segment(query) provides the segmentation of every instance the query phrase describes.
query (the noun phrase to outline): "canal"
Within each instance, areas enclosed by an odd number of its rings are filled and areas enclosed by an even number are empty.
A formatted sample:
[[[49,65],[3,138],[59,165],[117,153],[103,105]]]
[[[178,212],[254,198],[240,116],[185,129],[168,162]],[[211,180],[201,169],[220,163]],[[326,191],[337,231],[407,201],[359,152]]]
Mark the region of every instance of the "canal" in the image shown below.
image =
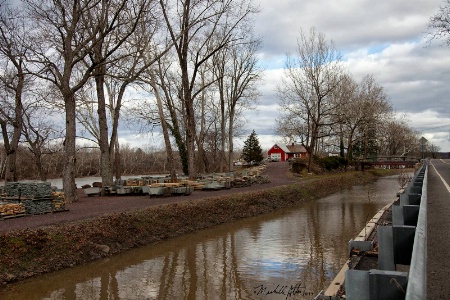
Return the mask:
[[[348,258],[347,242],[358,234],[368,220],[380,209],[394,199],[399,188],[396,176],[382,178],[372,184],[352,188],[319,200],[306,203],[299,206],[256,217],[238,221],[163,242],[156,245],[135,249],[116,256],[50,274],[42,275],[12,286],[0,292],[0,299],[63,299],[68,300],[83,299],[311,299],[321,290],[326,288]]]

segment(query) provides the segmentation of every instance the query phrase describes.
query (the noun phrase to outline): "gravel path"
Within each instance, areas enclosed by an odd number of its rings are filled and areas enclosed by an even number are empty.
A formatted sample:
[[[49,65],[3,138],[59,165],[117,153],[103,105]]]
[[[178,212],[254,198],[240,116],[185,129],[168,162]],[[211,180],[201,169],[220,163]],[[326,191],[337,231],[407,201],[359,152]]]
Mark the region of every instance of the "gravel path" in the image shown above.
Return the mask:
[[[285,162],[274,162],[268,164],[263,174],[268,175],[271,182],[264,184],[255,184],[249,187],[237,188],[214,191],[195,191],[189,196],[154,197],[144,196],[125,196],[89,197],[84,194],[83,190],[79,189],[79,202],[76,203],[66,204],[66,208],[70,211],[37,215],[32,215],[0,221],[0,231],[7,231],[24,229],[28,228],[33,229],[49,225],[60,224],[71,221],[77,221],[97,217],[108,214],[143,209],[148,207],[172,203],[187,201],[193,201],[206,198],[260,190],[272,187],[289,184],[299,180],[292,176],[288,172],[289,163]]]

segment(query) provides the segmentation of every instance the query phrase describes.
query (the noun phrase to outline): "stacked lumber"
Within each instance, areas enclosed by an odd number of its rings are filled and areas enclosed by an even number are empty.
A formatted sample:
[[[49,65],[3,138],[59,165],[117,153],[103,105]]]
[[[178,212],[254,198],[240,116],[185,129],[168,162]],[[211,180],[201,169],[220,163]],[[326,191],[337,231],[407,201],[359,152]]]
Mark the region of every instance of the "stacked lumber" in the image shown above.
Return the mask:
[[[53,192],[52,197],[52,211],[66,211],[65,204],[65,200],[64,193],[62,192]]]
[[[180,180],[179,184],[182,186],[186,186],[190,188],[192,190],[202,190],[206,184],[205,181],[197,181],[185,179],[181,180]]]
[[[144,184],[144,179],[142,178],[130,178],[126,180],[126,186],[143,186]]]
[[[25,214],[25,206],[22,204],[0,202],[0,219],[5,219],[15,217],[24,216]]]
[[[162,187],[160,186],[169,187],[179,187],[183,185],[180,183],[154,183],[149,186],[156,187]]]

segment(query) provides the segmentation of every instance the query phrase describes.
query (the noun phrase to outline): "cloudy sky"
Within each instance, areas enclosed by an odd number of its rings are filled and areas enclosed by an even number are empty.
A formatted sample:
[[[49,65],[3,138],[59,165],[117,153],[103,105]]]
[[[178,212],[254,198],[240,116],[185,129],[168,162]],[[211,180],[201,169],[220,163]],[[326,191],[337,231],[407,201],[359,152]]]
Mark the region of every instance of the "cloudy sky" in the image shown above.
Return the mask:
[[[261,85],[262,96],[259,100],[257,112],[248,113],[248,135],[254,128],[264,149],[268,149],[276,142],[282,141],[274,133],[278,102],[275,90],[282,76],[286,53],[295,54],[296,43],[301,28],[308,33],[311,27],[315,27],[317,31],[325,34],[328,40],[333,40],[337,49],[342,54],[345,66],[357,81],[369,73],[384,87],[397,115],[406,114],[410,121],[409,125],[418,131],[432,143],[440,147],[442,151],[450,151],[450,103],[449,99],[450,83],[450,48],[439,41],[428,42],[427,27],[430,18],[444,4],[443,0],[394,0],[386,1],[354,0],[278,0],[258,0],[261,11],[256,18],[255,31],[263,40],[264,45],[260,57],[261,63],[265,68],[264,81]]]

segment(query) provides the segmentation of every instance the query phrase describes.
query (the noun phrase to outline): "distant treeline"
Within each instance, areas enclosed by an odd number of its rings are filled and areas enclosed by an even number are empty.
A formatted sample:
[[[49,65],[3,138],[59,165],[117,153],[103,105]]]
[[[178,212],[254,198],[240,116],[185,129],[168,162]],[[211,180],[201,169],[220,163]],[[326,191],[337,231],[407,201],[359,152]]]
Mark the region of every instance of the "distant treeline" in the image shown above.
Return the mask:
[[[42,165],[40,169],[35,161],[31,152],[25,146],[19,146],[17,153],[17,170],[18,180],[43,180],[51,178],[58,178],[62,177],[64,164],[64,158],[63,149],[56,149],[46,154],[42,155]],[[165,151],[160,151],[152,149],[133,148],[125,147],[120,151],[120,173],[123,175],[131,175],[159,173],[166,171],[167,157]],[[79,148],[76,154],[76,160],[75,177],[100,176],[100,151],[96,148]],[[6,161],[2,145],[0,145],[0,177],[4,180]],[[181,169],[181,165],[179,155],[175,152],[174,157]]]

